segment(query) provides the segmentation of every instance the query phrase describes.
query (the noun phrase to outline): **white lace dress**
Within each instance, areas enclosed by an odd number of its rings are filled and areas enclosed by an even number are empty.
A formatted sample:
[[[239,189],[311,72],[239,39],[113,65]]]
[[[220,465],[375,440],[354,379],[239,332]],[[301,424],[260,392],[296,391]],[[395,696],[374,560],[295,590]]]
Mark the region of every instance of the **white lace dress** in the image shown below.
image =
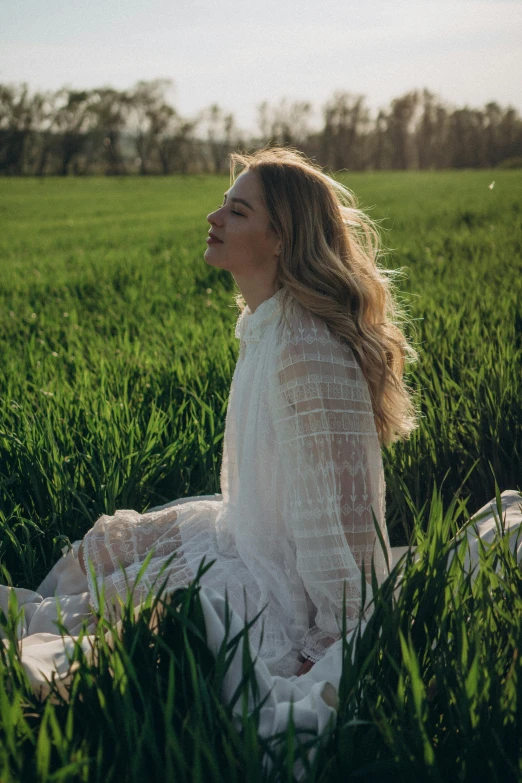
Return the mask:
[[[251,618],[266,607],[250,632],[251,641],[272,674],[294,675],[300,665],[299,654],[315,662],[322,658],[329,646],[340,638],[343,586],[346,582],[347,630],[355,627],[361,607],[361,568],[365,566],[368,601],[371,597],[370,573],[372,554],[379,584],[387,574],[384,555],[376,535],[373,514],[392,562],[384,514],[385,488],[381,453],[375,427],[368,387],[351,349],[333,336],[323,320],[309,313],[282,289],[251,313],[248,306],[238,318],[235,331],[241,349],[231,385],[224,440],[220,495],[183,499],[146,514],[123,510],[100,518],[84,538],[84,557],[94,565],[95,580],[88,578],[91,602],[97,607],[97,591],[104,587],[107,609],[118,595],[125,597],[127,581],[132,586],[146,554],[153,549],[153,558],[135,593],[136,601],[151,587],[167,557],[178,553],[156,585],[168,578],[168,590],[185,585],[194,577],[203,556],[215,561],[200,581],[227,596],[241,618]]]

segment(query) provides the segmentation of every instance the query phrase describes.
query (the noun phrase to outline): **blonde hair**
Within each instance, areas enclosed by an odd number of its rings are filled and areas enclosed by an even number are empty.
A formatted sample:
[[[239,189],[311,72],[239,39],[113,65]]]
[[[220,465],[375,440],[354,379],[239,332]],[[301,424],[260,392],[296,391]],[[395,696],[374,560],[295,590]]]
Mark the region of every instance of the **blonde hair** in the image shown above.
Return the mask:
[[[406,438],[418,425],[411,392],[403,380],[405,362],[418,359],[417,352],[408,342],[399,324],[405,317],[394,296],[391,278],[398,270],[387,270],[376,261],[381,252],[379,236],[375,225],[366,214],[357,208],[355,198],[350,190],[332,178],[294,148],[268,147],[249,154],[232,153],[230,166],[232,183],[245,170],[254,171],[259,178],[272,226],[280,238],[282,247],[276,279],[276,288],[284,287],[305,308],[324,320],[332,333],[351,347],[367,381],[371,397],[376,428],[380,443],[387,445],[400,438]],[[245,307],[244,298],[238,294],[236,301],[241,310]]]

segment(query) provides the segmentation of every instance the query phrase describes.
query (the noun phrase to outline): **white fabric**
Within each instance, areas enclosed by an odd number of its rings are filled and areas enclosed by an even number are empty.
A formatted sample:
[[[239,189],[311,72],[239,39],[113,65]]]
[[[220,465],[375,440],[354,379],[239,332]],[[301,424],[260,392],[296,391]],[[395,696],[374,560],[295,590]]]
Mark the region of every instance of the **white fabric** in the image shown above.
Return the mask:
[[[87,633],[81,643],[87,657],[91,655],[94,636],[90,635],[94,629],[93,616],[90,612],[86,579],[76,558],[81,541],[75,541],[72,549],[57,562],[36,591],[0,586],[0,608],[7,615],[8,600],[13,594],[25,615],[18,624],[19,645],[21,660],[36,693],[42,697],[49,693],[47,681],[54,678],[63,697],[67,699],[67,688],[74,670],[69,663],[81,624],[85,620]],[[271,674],[262,658],[257,658],[255,669],[261,699],[268,694],[268,699],[260,712],[259,735],[267,740],[288,726],[290,709],[293,704],[294,724],[298,731],[307,731],[320,736],[336,717],[338,691],[342,670],[342,639],[330,646],[321,660],[302,676],[283,677]],[[465,530],[470,547],[462,567],[476,577],[481,543],[493,543],[497,531],[495,501],[490,501],[472,517],[476,521]],[[215,655],[225,636],[225,597],[206,585],[200,592],[209,648]],[[511,550],[516,555],[518,564],[522,564],[522,495],[513,489],[502,492],[503,519]],[[242,678],[242,644],[238,649],[224,680],[222,696],[225,703],[229,703]],[[229,639],[244,627],[241,618],[232,611]],[[63,612],[62,620],[71,635],[60,637],[55,623],[59,609]],[[393,568],[409,547],[398,547],[391,550]],[[232,709],[240,727],[241,700]],[[293,772],[300,780],[305,771],[299,762]],[[251,657],[255,658],[255,649],[250,645]],[[250,698],[249,710],[255,705]],[[351,639],[352,631],[347,634],[347,639]]]
[[[80,643],[88,659],[93,659],[94,625],[88,602],[87,582],[76,557],[81,541],[75,541],[72,549],[59,560],[36,591],[0,586],[0,609],[7,613],[9,599],[14,596],[20,609],[18,628],[20,658],[35,692],[42,699],[50,693],[49,681],[54,680],[62,697],[68,699],[68,687],[77,665],[69,663],[82,622],[85,621],[87,634]],[[292,705],[294,724],[299,730],[306,732],[302,739],[323,733],[336,719],[338,686],[342,662],[342,645],[332,646],[332,654],[327,656],[306,675],[287,678],[271,675],[263,660],[259,656],[255,662],[255,673],[258,686],[258,699],[266,701],[260,712],[259,735],[268,740],[287,727]],[[216,655],[225,637],[225,598],[210,587],[202,586],[200,593],[209,650]],[[243,650],[241,642],[224,677],[222,696],[225,703],[230,702],[242,679],[242,664]],[[243,629],[243,622],[233,610],[228,622],[230,639]],[[232,707],[237,729],[241,728],[242,702],[241,697]],[[56,624],[59,610],[63,610],[62,621],[71,636],[59,636]],[[299,761],[293,770],[299,780],[305,771]],[[248,703],[249,713],[254,709],[255,704],[250,691]],[[270,761],[267,755],[263,763],[270,769]],[[255,651],[250,644],[250,655],[255,659]],[[110,633],[104,636],[111,647]],[[117,632],[122,624],[119,620],[116,625]],[[278,745],[272,741],[274,751]],[[4,637],[3,644],[9,645]]]
[[[251,312],[247,306],[238,319],[235,332],[240,341],[240,353],[232,380],[225,430],[221,476],[221,496],[181,499],[147,515],[125,509],[99,519],[85,537],[84,554],[95,566],[95,582],[88,578],[92,601],[97,606],[96,592],[103,584],[107,608],[133,584],[146,554],[153,548],[155,554],[135,593],[137,602],[151,587],[169,555],[177,555],[156,585],[168,577],[168,590],[185,585],[194,577],[203,555],[216,561],[200,582],[224,594],[227,588],[231,604],[241,617],[251,618],[267,607],[252,629],[252,639],[271,673],[289,677],[300,668],[300,654],[316,663],[340,636],[343,584],[346,580],[347,630],[355,627],[361,608],[361,567],[365,566],[368,602],[371,598],[370,573],[372,554],[379,584],[387,575],[384,556],[375,532],[372,509],[389,555],[390,551],[384,516],[385,487],[382,460],[367,383],[351,349],[332,335],[325,322],[309,313],[282,289]]]

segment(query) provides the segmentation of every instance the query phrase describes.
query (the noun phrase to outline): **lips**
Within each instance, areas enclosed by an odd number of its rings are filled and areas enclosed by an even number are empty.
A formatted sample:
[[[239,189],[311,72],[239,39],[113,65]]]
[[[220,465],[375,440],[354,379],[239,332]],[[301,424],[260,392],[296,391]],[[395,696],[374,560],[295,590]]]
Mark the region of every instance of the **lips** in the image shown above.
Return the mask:
[[[209,244],[214,244],[219,243],[219,244],[223,243],[223,241],[219,239],[216,235],[209,231],[209,235],[206,241],[208,245]]]

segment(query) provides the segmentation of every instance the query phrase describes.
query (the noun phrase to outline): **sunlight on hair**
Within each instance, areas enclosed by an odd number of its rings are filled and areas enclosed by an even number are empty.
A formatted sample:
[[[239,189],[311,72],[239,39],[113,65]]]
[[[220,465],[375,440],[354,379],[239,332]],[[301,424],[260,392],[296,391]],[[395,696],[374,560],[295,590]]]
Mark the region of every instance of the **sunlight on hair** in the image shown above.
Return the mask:
[[[383,252],[377,225],[358,206],[354,194],[295,148],[271,146],[249,153],[232,153],[230,165],[231,183],[247,168],[259,176],[265,201],[273,227],[281,238],[283,246],[275,285],[286,289],[283,306],[289,293],[304,307],[324,320],[332,333],[350,345],[368,383],[380,444],[387,445],[401,438],[407,438],[417,426],[418,412],[415,408],[412,394],[403,377],[405,364],[418,360],[417,352],[405,337],[404,328],[409,322],[404,309],[400,307],[394,288],[394,278],[404,274],[402,269],[387,269],[379,263]],[[236,301],[241,310],[246,304],[239,294]]]

